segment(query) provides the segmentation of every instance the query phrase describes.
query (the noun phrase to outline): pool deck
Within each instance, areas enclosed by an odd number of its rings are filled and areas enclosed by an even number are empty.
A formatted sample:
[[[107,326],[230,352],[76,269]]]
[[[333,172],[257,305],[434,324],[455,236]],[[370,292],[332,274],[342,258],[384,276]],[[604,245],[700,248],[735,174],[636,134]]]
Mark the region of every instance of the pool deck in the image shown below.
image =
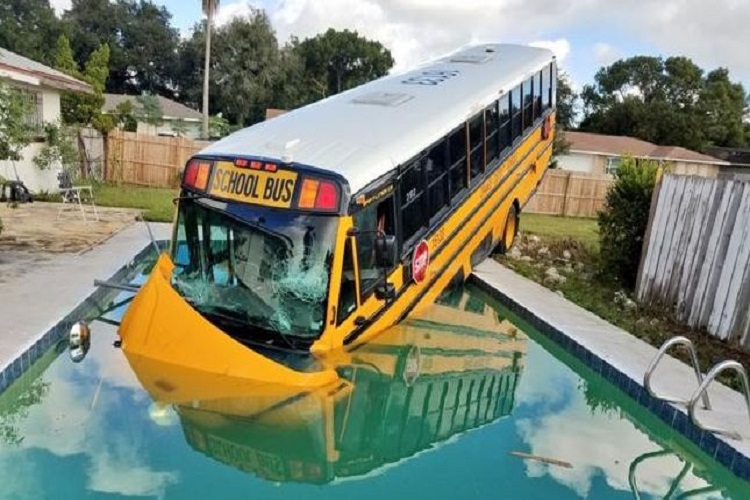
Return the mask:
[[[582,360],[591,368],[648,408],[673,428],[684,435],[737,475],[750,481],[750,419],[744,397],[739,393],[717,382],[711,384],[708,390],[713,411],[700,410],[696,412],[699,420],[706,425],[738,432],[742,439],[737,440],[699,429],[690,422],[685,405],[673,404],[651,397],[643,387],[644,374],[657,349],[542,286],[517,274],[493,260],[488,259],[475,268],[473,276],[475,282]],[[669,356],[664,356],[652,377],[652,384],[657,394],[687,400],[698,385],[691,367]],[[705,372],[710,367],[701,367]]]
[[[147,229],[143,223],[134,223],[97,245],[78,253],[44,254],[40,257],[18,255],[17,261],[18,273],[10,273],[0,286],[0,314],[3,324],[0,340],[0,392],[25,370],[54,339],[50,334],[68,316],[97,291],[93,283],[95,279],[106,280],[113,276],[145,248],[151,244]],[[156,240],[169,239],[171,224],[150,224]]]

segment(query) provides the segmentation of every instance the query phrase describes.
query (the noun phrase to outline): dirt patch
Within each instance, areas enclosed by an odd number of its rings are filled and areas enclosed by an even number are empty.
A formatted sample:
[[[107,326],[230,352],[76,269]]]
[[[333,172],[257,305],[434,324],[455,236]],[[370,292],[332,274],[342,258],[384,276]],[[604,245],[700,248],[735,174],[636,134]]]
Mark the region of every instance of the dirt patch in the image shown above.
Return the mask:
[[[85,222],[80,211],[72,206],[58,216],[62,204],[37,202],[12,208],[5,205],[0,206],[0,218],[4,227],[0,236],[0,254],[8,256],[13,252],[34,253],[78,253],[105,240],[134,222],[141,211],[133,209],[107,208],[97,207],[99,221],[95,220],[92,208],[88,207]]]

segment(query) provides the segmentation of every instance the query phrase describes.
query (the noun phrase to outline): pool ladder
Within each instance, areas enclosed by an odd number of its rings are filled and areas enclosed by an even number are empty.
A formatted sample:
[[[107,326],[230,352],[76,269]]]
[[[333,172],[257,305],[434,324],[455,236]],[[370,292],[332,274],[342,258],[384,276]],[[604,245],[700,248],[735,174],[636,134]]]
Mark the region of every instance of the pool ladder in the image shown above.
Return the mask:
[[[704,410],[712,410],[707,389],[711,382],[721,373],[728,370],[736,372],[739,376],[742,386],[749,419],[750,419],[750,385],[745,368],[737,361],[729,360],[718,363],[703,377],[700,368],[694,344],[688,338],[681,336],[676,336],[666,341],[659,349],[646,370],[644,377],[644,386],[649,394],[655,398],[672,403],[686,406],[691,420],[700,429],[719,434],[738,440],[742,439],[739,433],[735,431],[716,428],[704,425],[698,420],[695,410],[699,399],[702,399]],[[688,350],[698,386],[688,400],[664,397],[656,394],[651,385],[651,378],[658,364],[669,349],[677,345],[683,346]]]

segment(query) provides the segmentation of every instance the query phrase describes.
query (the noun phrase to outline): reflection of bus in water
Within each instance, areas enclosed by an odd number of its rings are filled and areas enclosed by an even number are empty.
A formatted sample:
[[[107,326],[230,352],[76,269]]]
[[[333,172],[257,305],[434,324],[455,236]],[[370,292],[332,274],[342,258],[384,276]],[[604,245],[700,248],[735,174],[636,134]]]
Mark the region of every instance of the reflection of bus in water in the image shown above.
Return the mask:
[[[125,352],[198,369],[301,387],[325,386],[336,378],[334,371],[301,370],[262,354],[264,349],[289,350],[321,357],[361,344],[429,305],[451,284],[461,283],[496,247],[502,252],[514,243],[521,211],[541,181],[550,161],[554,136],[556,63],[550,50],[515,45],[485,44],[471,46],[403,74],[388,76],[237,132],[211,145],[187,162],[182,181],[170,253],[161,256],[153,272],[130,306],[119,329]]]
[[[332,360],[340,379],[327,387],[300,389],[232,378],[159,363],[147,358],[127,356],[140,381],[158,403],[174,405],[187,441],[194,449],[218,461],[269,480],[323,483],[339,478],[360,476],[438,446],[449,438],[490,423],[513,412],[515,392],[523,367],[527,338],[471,292],[459,289],[420,315],[395,326],[373,340]]]

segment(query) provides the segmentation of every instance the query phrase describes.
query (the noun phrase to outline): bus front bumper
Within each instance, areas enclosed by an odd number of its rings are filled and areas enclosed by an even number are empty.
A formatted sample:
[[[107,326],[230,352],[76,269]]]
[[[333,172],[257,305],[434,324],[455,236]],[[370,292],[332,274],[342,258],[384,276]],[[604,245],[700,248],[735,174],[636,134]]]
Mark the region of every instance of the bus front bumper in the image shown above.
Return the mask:
[[[168,255],[163,254],[157,262],[148,280],[133,300],[121,323],[119,331],[122,342],[122,348],[129,359],[133,357],[150,358],[154,360],[208,373],[219,374],[229,377],[266,383],[300,387],[320,387],[336,382],[339,378],[334,369],[305,373],[296,371],[263,356],[233,339],[208,321],[190,306],[171,286],[170,281],[174,266]]]

